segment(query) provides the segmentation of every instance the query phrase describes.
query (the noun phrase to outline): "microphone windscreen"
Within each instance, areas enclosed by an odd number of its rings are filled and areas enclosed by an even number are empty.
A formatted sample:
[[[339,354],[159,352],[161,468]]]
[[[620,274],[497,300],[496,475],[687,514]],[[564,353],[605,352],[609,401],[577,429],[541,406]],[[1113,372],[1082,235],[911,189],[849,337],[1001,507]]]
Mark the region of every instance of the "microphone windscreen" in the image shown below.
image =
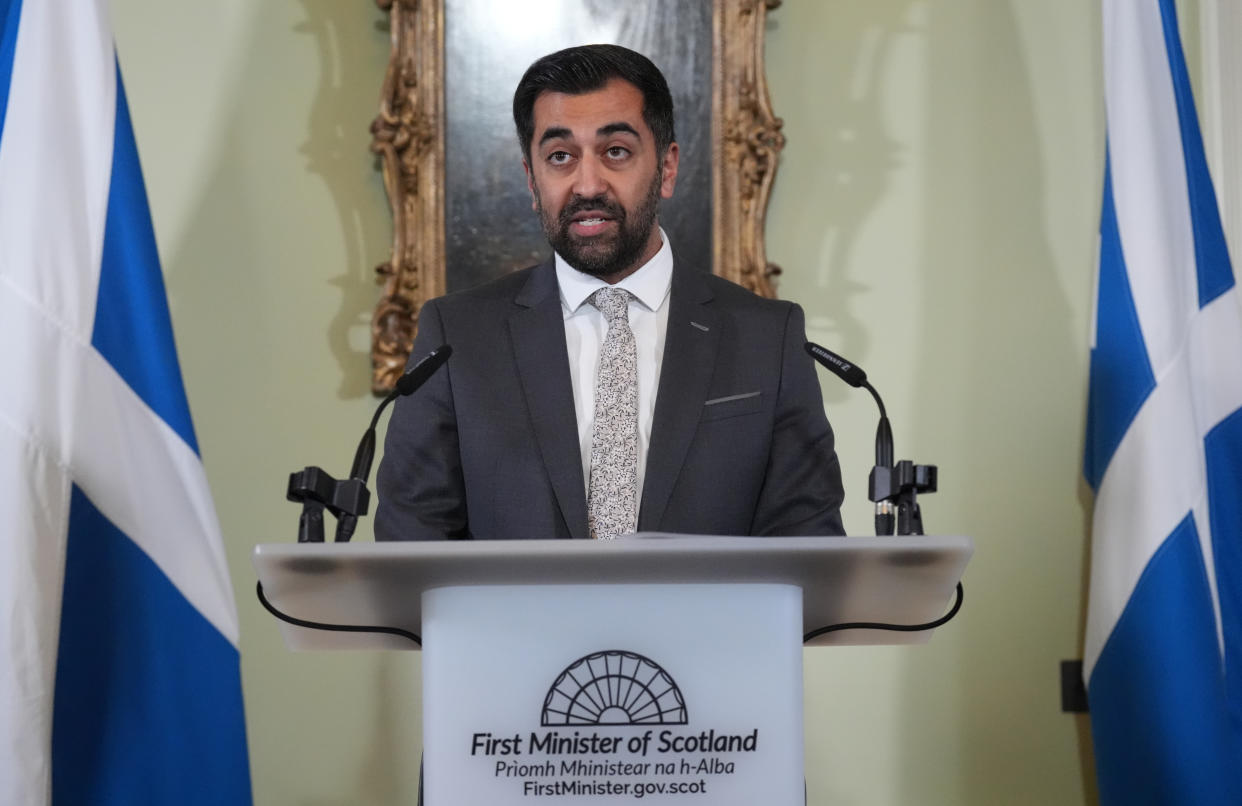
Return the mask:
[[[848,384],[854,387],[861,387],[866,381],[866,374],[862,369],[848,361],[839,355],[817,344],[808,341],[804,344],[806,350],[816,361],[835,374]]]
[[[398,396],[408,395],[420,387],[447,361],[452,352],[451,346],[445,344],[434,350],[421,360],[413,367],[401,376],[395,385],[395,390]]]

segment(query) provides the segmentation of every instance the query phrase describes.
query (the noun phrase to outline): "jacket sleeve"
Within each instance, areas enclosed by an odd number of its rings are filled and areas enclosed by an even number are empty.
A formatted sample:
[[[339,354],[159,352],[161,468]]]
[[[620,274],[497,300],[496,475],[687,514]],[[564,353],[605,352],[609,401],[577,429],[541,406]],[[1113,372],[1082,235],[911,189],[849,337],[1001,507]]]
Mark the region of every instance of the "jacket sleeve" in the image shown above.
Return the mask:
[[[813,361],[806,355],[804,317],[800,306],[791,305],[786,323],[781,360],[781,373],[768,463],[751,530],[752,535],[845,535],[839,510],[844,496],[839,463],[835,451],[833,433],[825,414],[821,390]]]
[[[384,453],[377,476],[378,503],[374,526],[376,540],[427,540],[470,537],[452,384],[452,356],[417,392],[396,401],[385,439]],[[411,355],[412,364],[445,342],[444,326],[436,300],[431,300],[421,308],[418,330]]]

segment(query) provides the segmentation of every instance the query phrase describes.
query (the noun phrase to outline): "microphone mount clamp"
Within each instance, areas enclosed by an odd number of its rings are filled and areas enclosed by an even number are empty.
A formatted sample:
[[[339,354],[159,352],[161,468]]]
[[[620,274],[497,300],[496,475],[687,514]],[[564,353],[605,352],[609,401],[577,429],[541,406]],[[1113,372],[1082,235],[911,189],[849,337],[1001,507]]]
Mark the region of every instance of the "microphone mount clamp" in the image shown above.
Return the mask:
[[[936,465],[915,465],[911,460],[900,460],[893,466],[876,465],[871,470],[868,481],[868,496],[870,501],[877,503],[876,525],[877,535],[893,535],[894,517],[895,513],[897,535],[924,535],[921,509],[917,500],[918,493],[936,493],[938,472]]]
[[[369,507],[370,492],[363,480],[356,478],[337,480],[317,466],[308,466],[302,470],[290,474],[286,500],[302,503],[302,512],[299,519],[298,542],[324,542],[324,508],[339,520],[337,540],[341,540],[339,525],[350,521],[351,528],[356,522],[358,517],[366,515]]]

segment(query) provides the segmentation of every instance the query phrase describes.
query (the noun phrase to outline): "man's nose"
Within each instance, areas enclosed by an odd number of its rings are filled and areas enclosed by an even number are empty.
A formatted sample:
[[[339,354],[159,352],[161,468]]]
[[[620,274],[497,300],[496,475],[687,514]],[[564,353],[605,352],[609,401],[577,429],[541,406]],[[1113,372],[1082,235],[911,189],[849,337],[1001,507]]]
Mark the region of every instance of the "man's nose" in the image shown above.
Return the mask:
[[[604,194],[608,187],[603,167],[598,160],[588,156],[580,160],[574,183],[573,192],[577,195],[584,198],[592,198]]]

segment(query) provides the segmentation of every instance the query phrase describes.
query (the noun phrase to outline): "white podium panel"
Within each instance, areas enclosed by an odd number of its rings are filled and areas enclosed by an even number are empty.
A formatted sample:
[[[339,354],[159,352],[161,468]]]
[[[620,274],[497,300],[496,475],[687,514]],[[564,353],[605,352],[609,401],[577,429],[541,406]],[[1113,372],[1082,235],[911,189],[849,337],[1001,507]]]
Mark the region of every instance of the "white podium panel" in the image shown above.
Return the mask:
[[[617,795],[657,804],[709,803],[715,806],[799,806],[803,803],[802,644],[803,593],[799,586],[782,584],[598,584],[458,586],[426,590],[422,595],[425,777],[425,802],[432,806],[528,804],[549,795],[567,802],[594,802],[594,796]]]

